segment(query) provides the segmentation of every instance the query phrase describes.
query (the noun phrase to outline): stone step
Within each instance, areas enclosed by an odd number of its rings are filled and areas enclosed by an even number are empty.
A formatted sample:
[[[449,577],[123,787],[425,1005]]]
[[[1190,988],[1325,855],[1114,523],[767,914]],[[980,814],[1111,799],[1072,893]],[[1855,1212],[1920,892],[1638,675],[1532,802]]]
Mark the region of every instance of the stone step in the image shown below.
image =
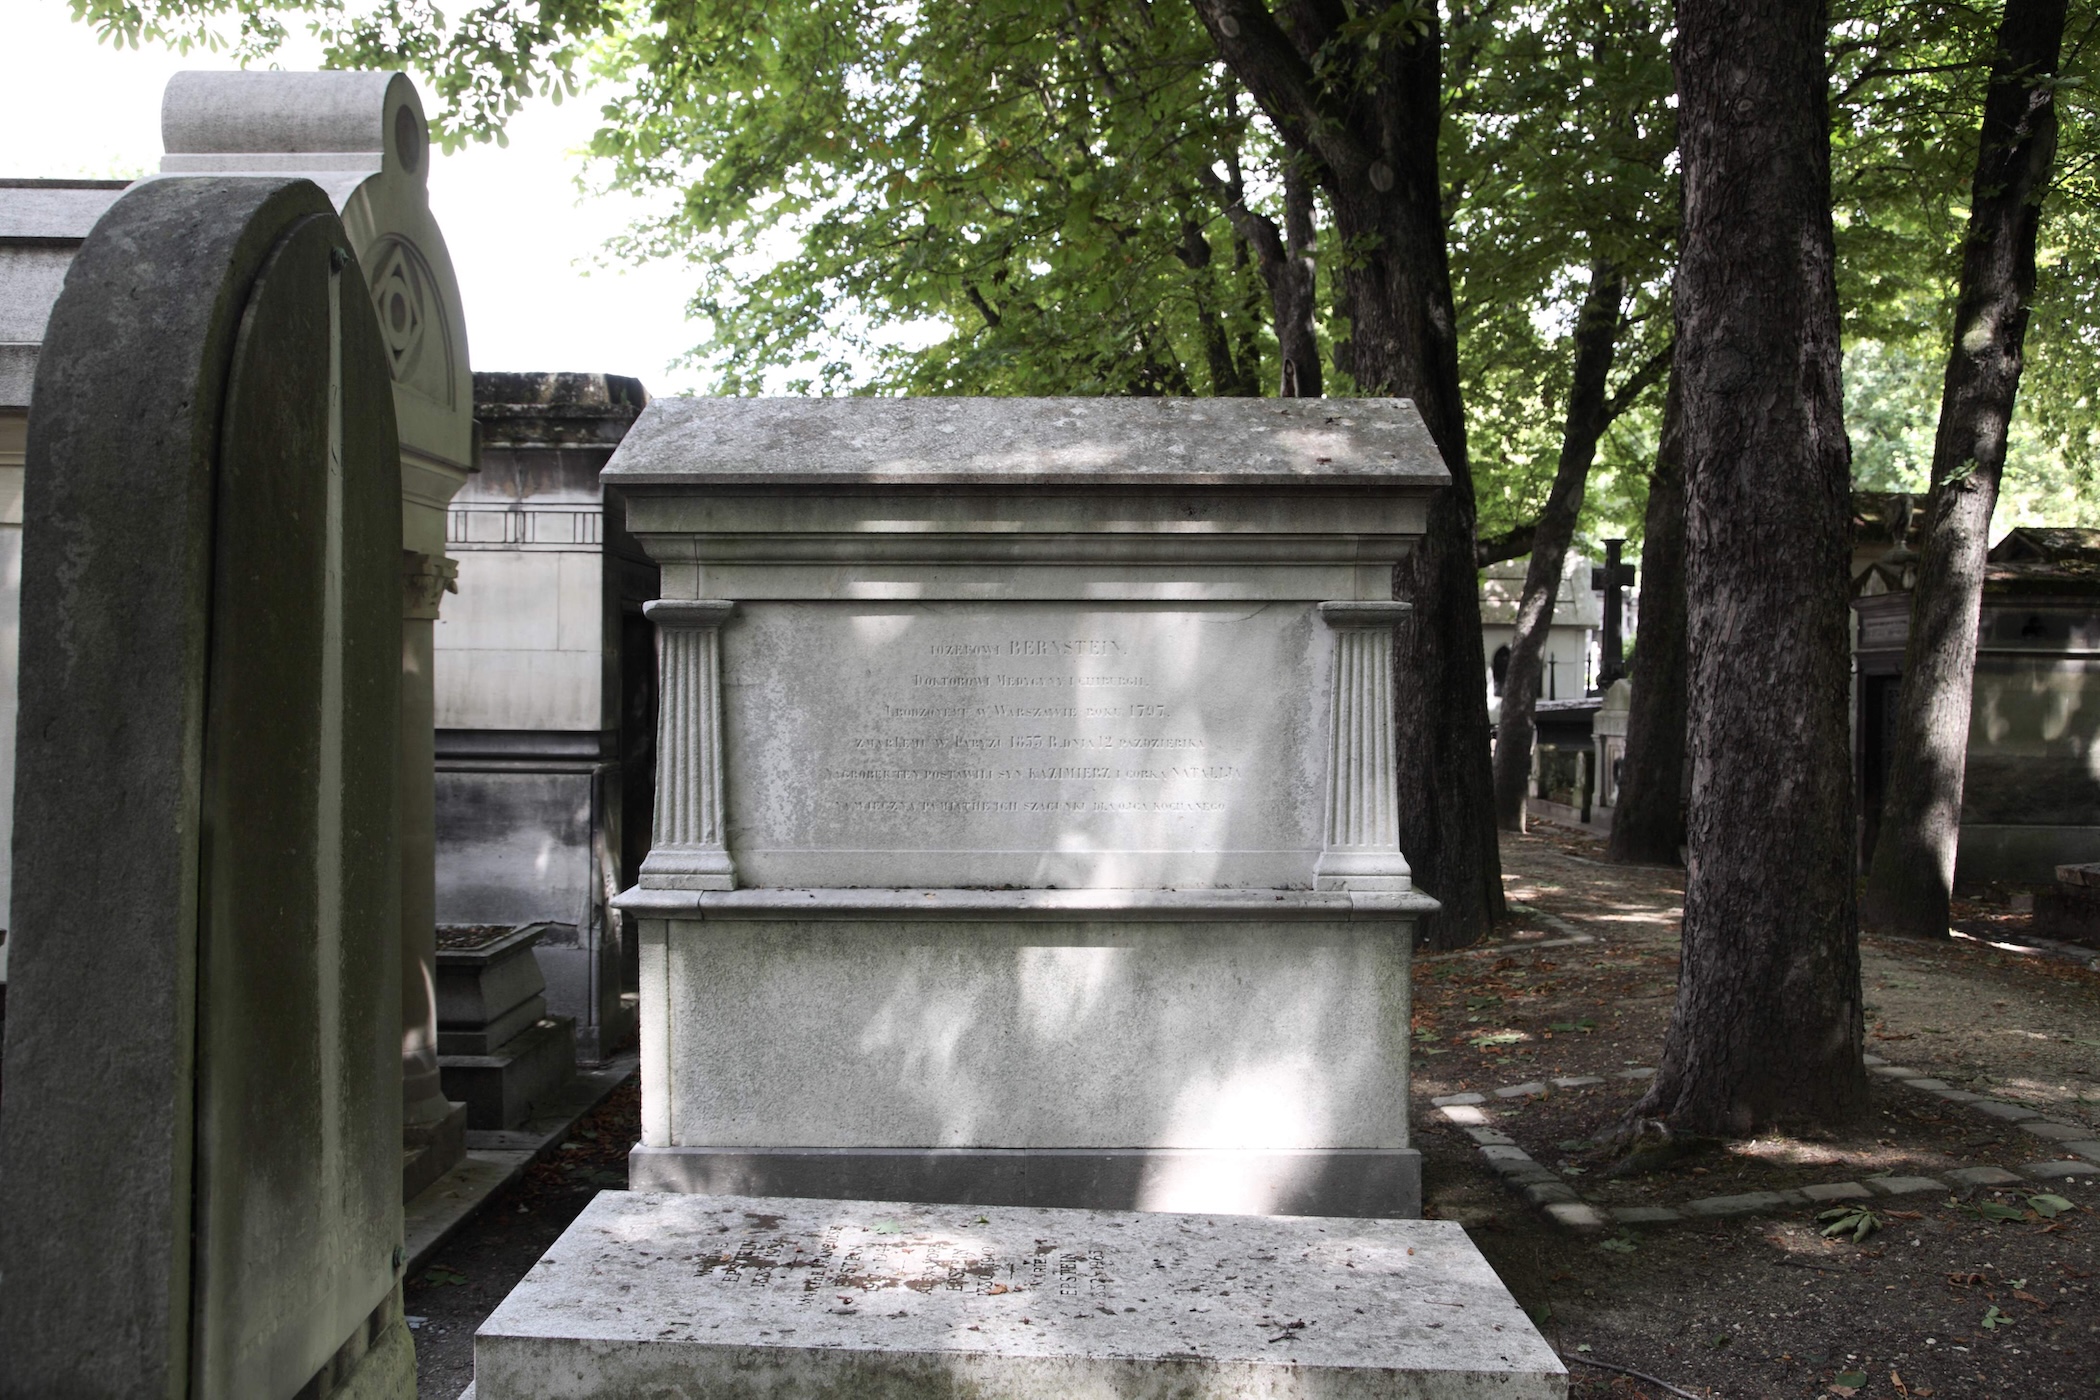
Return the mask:
[[[997,1396],[1004,1400],[1092,1400],[1135,1395],[1317,1395],[1335,1400],[1496,1396],[1500,1400],[1564,1400],[1567,1372],[1460,1227],[1444,1221],[1238,1216],[903,1204],[603,1191],[475,1335],[476,1400],[560,1400],[682,1394]]]

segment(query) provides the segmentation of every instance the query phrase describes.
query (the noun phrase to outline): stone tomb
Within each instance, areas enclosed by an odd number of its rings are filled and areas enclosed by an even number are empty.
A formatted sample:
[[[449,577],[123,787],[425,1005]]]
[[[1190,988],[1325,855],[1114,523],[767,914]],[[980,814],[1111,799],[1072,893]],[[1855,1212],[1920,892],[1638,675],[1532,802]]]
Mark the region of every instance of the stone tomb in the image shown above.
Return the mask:
[[[284,177],[147,181],[116,201],[79,248],[41,344],[27,445],[12,947],[0,1127],[0,1395],[413,1396],[414,1354],[401,1313],[399,897],[400,505],[396,428],[380,331],[343,225],[319,187]]]
[[[1454,1222],[1287,1219],[602,1192],[475,1335],[475,1400],[579,1400],[583,1397],[978,1396],[1018,1400],[1191,1400],[1197,1397],[1556,1400],[1566,1395],[1566,1370]]]
[[[629,527],[662,569],[660,727],[654,844],[622,906],[641,922],[644,1136],[630,1167],[637,1187],[827,1197],[1375,1216],[1417,1213],[1419,1167],[1407,1135],[1408,956],[1415,923],[1434,903],[1414,890],[1397,839],[1391,688],[1394,565],[1419,535],[1428,497],[1449,479],[1413,407],[1402,401],[931,400],[676,400],[650,404],[603,474],[627,499]]]

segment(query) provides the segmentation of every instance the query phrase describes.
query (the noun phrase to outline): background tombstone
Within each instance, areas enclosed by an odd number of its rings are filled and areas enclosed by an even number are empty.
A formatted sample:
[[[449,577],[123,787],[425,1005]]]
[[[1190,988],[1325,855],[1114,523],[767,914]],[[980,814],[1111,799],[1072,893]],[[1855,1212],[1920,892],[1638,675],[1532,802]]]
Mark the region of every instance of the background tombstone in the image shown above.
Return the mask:
[[[29,403],[38,350],[52,306],[63,287],[65,271],[94,223],[127,185],[122,181],[0,180],[0,911],[6,910],[10,885],[21,532],[21,504]],[[0,929],[0,988],[6,982],[7,954],[4,929]]]
[[[654,742],[655,637],[641,606],[658,595],[658,570],[624,528],[621,500],[601,486],[598,474],[649,399],[639,381],[600,373],[476,373],[476,415],[482,431],[482,466],[450,508],[448,547],[459,557],[461,593],[436,626],[438,919],[448,944],[470,929],[491,937],[530,923],[542,929],[536,949],[551,1013],[573,1019],[577,1059],[601,1063],[632,1036],[635,961],[623,919],[608,901],[632,883],[648,847]]]
[[[328,199],[305,180],[151,181],[120,198],[78,251],[43,342],[28,441],[13,961],[0,1144],[0,1395],[412,1396],[414,1353],[399,1308],[398,810],[400,481],[385,354],[358,264]]]
[[[322,187],[334,205],[366,276],[384,347],[398,429],[402,504],[402,910],[404,1160],[403,1194],[412,1198],[464,1155],[465,1106],[446,1100],[438,1064],[435,996],[432,629],[457,567],[445,554],[446,507],[474,464],[473,386],[462,307],[444,238],[427,206],[428,130],[414,84],[400,72],[184,72],[171,79],[163,99],[164,174],[300,174]]]

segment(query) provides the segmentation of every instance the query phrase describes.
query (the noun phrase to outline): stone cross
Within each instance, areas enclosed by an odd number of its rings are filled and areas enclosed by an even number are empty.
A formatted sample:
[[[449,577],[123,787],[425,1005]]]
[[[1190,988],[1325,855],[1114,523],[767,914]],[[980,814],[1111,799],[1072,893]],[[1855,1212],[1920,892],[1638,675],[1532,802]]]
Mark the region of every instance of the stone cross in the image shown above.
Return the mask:
[[[1620,563],[1621,551],[1624,541],[1620,539],[1605,540],[1606,564],[1591,571],[1591,589],[1604,593],[1604,615],[1600,665],[1597,686],[1600,693],[1609,689],[1611,684],[1625,675],[1622,634],[1623,608],[1623,589],[1638,582],[1635,566]]]

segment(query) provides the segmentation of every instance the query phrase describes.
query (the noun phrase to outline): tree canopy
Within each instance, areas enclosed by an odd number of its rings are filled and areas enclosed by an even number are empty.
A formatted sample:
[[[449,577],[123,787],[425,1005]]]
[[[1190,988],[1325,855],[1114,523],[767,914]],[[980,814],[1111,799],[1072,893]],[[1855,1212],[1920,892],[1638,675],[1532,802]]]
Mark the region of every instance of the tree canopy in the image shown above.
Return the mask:
[[[606,92],[591,179],[674,196],[672,212],[634,230],[619,252],[689,262],[701,335],[694,353],[725,393],[773,383],[833,392],[1275,393],[1278,349],[1257,254],[1228,213],[1235,201],[1277,227],[1284,223],[1285,151],[1181,0],[991,0],[961,12],[862,0],[740,7],[717,0],[493,0],[446,12],[405,0],[71,0],[75,14],[116,43],[196,44],[263,59],[299,24],[313,30],[331,64],[409,66],[426,83],[441,141],[492,139],[524,101]],[[1484,536],[1533,519],[1552,476],[1573,323],[1592,258],[1609,257],[1628,278],[1626,374],[1666,341],[1676,210],[1669,6],[1656,0],[1450,0],[1444,8],[1443,175],[1468,424]],[[1855,481],[1879,489],[1923,489],[1996,6],[1976,0],[1839,0],[1829,41],[1835,209]],[[2064,522],[2100,519],[2100,199],[2090,81],[2098,9],[2074,4],[2059,89],[2064,144],[2043,220],[2042,266],[2006,490],[2012,510]],[[1606,432],[1586,505],[1585,533],[1637,536],[1662,396],[1645,393]],[[1334,280],[1343,258],[1317,210],[1317,337],[1330,354],[1349,332]],[[1351,391],[1346,365],[1327,365],[1329,392]]]

